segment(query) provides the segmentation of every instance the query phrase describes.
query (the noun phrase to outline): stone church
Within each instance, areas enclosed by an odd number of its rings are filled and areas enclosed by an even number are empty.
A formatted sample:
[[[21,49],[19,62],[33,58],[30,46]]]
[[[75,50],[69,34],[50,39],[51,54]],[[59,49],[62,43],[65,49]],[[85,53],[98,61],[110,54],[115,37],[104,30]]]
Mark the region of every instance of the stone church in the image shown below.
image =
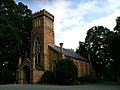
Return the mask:
[[[16,79],[18,84],[34,84],[40,81],[40,80],[42,76],[46,70],[50,70],[53,71],[53,69],[55,66],[55,64],[58,60],[67,58],[72,59],[75,64],[77,65],[78,69],[78,77],[81,77],[87,74],[90,74],[90,64],[89,60],[88,60],[74,52],[68,49],[64,49],[63,46],[64,46],[63,43],[60,43],[60,46],[56,46],[55,44],[54,33],[54,16],[48,12],[44,9],[32,15],[32,23],[31,40],[30,57],[30,59],[26,58],[25,60],[24,58],[20,56],[19,58],[18,69],[16,75]]]

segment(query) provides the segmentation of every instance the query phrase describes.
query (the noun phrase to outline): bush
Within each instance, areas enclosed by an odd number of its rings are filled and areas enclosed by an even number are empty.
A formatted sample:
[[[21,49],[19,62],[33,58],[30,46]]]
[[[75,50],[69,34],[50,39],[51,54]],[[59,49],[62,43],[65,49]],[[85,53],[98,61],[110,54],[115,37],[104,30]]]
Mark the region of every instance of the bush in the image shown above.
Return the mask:
[[[12,75],[14,74],[6,70],[2,70],[1,72],[0,70],[0,84],[13,84],[15,81],[15,77],[14,79],[15,75]]]
[[[78,80],[79,82],[84,83],[96,83],[97,81],[98,80],[94,77],[90,75],[85,75],[84,77],[80,77]]]
[[[66,59],[65,60],[61,60],[56,63],[56,69],[54,73],[56,73],[56,82],[59,84],[73,84],[78,78],[78,71],[77,67],[73,62],[72,60]]]
[[[53,83],[54,81],[54,77],[52,72],[50,71],[45,71],[41,79],[41,83],[48,83],[46,84],[50,83]]]

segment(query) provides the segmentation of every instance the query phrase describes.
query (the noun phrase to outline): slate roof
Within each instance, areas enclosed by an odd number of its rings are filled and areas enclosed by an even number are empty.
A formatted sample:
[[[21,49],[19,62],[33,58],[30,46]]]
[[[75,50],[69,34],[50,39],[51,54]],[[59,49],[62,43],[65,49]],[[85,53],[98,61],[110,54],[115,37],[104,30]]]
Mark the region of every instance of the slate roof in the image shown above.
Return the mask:
[[[80,60],[87,61],[89,61],[80,55],[71,50],[63,48],[63,52],[65,56],[69,57]],[[55,51],[60,52],[60,47],[59,47],[55,45],[51,46],[53,45],[48,45],[55,50]]]

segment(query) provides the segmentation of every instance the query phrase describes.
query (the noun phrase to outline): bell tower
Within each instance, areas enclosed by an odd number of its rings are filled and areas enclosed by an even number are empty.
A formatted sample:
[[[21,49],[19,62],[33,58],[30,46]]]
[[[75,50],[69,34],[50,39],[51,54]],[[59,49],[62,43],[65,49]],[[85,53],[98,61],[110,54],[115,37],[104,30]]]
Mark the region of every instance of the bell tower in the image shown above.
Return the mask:
[[[16,73],[16,82],[20,84],[31,83],[37,83],[41,78],[44,73],[44,71],[49,70],[51,69],[50,62],[51,64],[50,58],[50,54],[49,45],[54,45],[54,16],[48,12],[43,9],[43,10],[40,11],[32,15],[32,23],[31,40],[30,56],[30,60],[27,58],[23,59],[20,55],[19,60],[18,69]]]
[[[31,59],[29,60],[34,60],[32,59],[36,60],[34,61],[35,63],[34,68],[36,64],[39,64],[42,70],[49,70],[49,49],[48,45],[54,45],[54,16],[48,12],[44,9],[40,11],[34,14],[33,13],[32,20],[32,25],[31,40],[31,56],[30,54],[31,58],[30,56]],[[34,55],[35,57],[33,58],[32,56]]]

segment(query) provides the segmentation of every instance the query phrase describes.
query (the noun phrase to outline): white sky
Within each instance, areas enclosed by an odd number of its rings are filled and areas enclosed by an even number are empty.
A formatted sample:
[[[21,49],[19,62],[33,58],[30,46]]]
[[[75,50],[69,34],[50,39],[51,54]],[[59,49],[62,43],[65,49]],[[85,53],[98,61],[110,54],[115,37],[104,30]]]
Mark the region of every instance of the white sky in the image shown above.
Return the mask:
[[[17,2],[21,2],[28,6],[28,8],[32,10],[33,13],[42,10],[40,9],[45,9],[49,12],[54,15],[54,22],[55,40],[55,44],[58,45],[62,42],[63,44],[64,42],[64,48],[72,49],[76,49],[79,45],[79,41],[84,41],[86,36],[87,31],[92,27],[95,26],[102,26],[106,27],[112,31],[116,24],[116,17],[120,16],[120,0],[14,0]]]

